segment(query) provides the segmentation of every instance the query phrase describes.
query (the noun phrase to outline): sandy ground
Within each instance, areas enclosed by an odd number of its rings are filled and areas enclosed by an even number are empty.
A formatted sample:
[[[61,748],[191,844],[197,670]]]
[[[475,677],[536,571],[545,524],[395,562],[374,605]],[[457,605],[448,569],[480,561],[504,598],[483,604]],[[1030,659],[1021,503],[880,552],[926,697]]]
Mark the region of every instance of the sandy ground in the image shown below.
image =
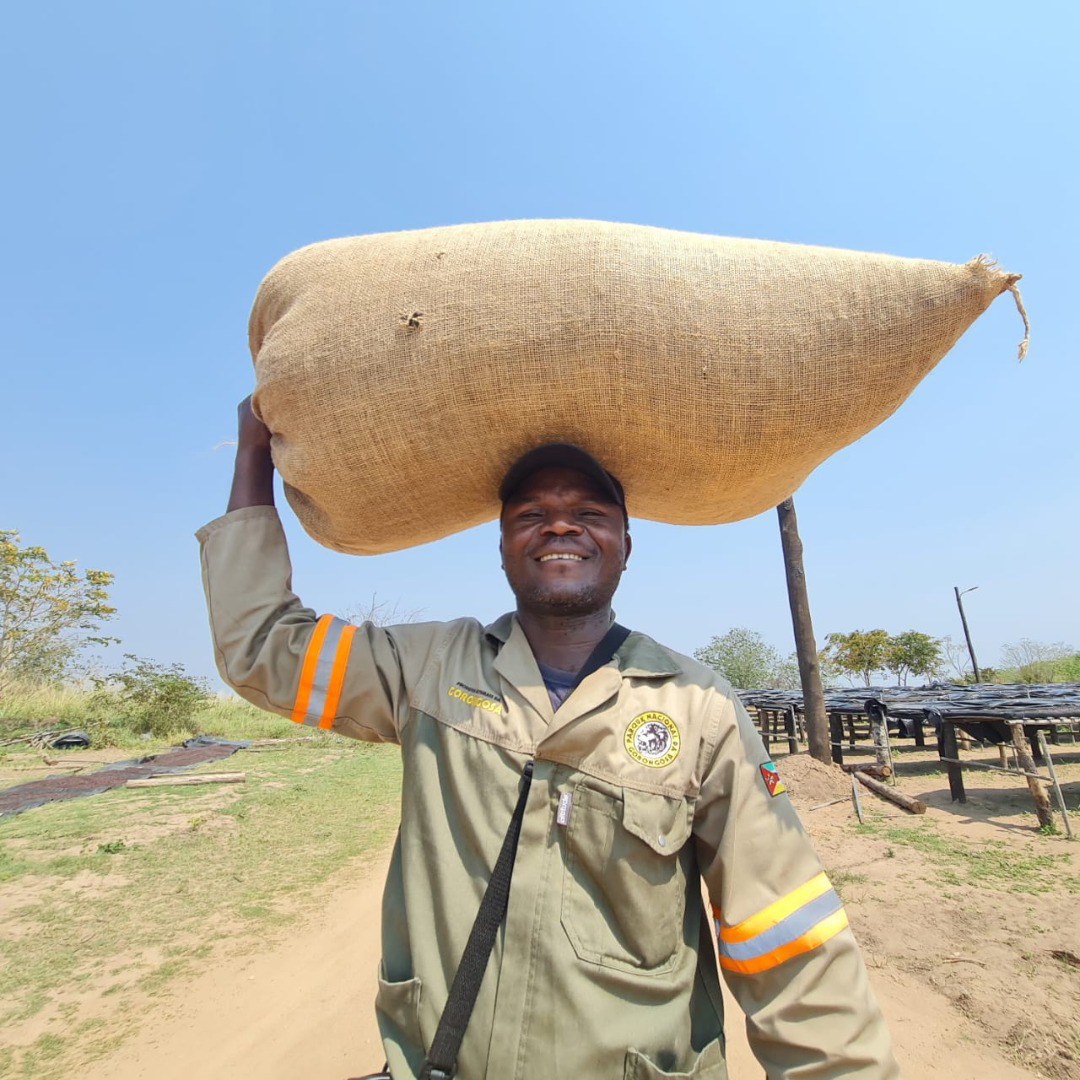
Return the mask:
[[[903,791],[927,802],[928,815],[916,819],[864,792],[864,804],[877,822],[876,830],[854,831],[847,776],[801,755],[780,762],[780,770],[828,871],[841,891],[908,1080],[1010,1080],[1022,1077],[1080,1079],[1080,860],[1075,843],[1034,833],[1026,787],[1012,779],[968,772],[969,803],[951,804],[945,780],[929,762],[904,765]],[[125,1035],[115,1052],[77,1070],[83,1080],[176,1080],[261,1077],[265,1080],[344,1080],[374,1070],[383,1063],[373,1013],[381,892],[389,852],[351,868],[321,894],[319,910],[299,912],[293,929],[260,945],[247,941],[218,949],[156,996],[125,998],[120,1016],[104,998],[98,1015]],[[965,888],[963,879],[948,876],[962,867],[889,837],[887,830],[908,825],[1001,853],[1006,869],[993,888]],[[729,1072],[733,1080],[759,1080],[764,1074],[749,1052],[738,1007],[728,999]],[[1052,878],[1053,888],[1030,891],[1008,878],[1010,860],[1029,860],[1032,876]],[[1063,772],[1071,806],[1080,794],[1080,754],[1067,752]],[[1052,867],[1036,862],[1051,855]]]
[[[318,920],[280,946],[224,969],[212,969],[178,991],[170,1005],[157,1011],[141,1038],[82,1072],[83,1080],[179,1080],[259,1077],[263,1080],[340,1080],[377,1069],[383,1062],[374,1015],[374,970],[379,950],[379,906],[386,859],[382,859],[364,881],[336,890]],[[921,989],[901,975],[874,971],[871,977],[892,1028],[906,1076],[928,1080],[1009,1080],[1037,1075],[1014,1067],[979,1047],[979,1030],[950,1010],[947,997]],[[749,1051],[738,1006],[727,996],[730,1076],[735,1080],[758,1080],[765,1075]]]
[[[1069,1054],[1070,1027],[1080,1024],[1078,977],[1052,961],[1033,962],[1026,922],[1040,928],[1039,956],[1076,948],[1077,897],[1026,895],[1002,918],[996,918],[997,893],[945,889],[935,883],[921,852],[889,847],[885,839],[852,835],[850,804],[820,805],[846,793],[847,778],[801,756],[780,766],[828,870],[839,880],[880,1001],[891,1028],[904,1074],[910,1080],[974,1080],[1080,1076]],[[382,1061],[373,1012],[379,928],[379,904],[387,854],[367,867],[363,875],[329,891],[320,914],[305,920],[288,939],[265,950],[209,968],[188,984],[174,986],[167,1002],[149,1001],[141,1032],[109,1057],[82,1071],[85,1080],[174,1080],[260,1077],[266,1080],[343,1080],[378,1068]],[[1026,810],[1024,788],[1003,802],[999,788],[989,793],[984,808],[977,782],[970,783],[972,799],[959,816],[950,806],[939,776],[907,782],[904,789],[927,799],[942,828],[1011,845],[1012,850],[1069,851],[1065,841],[1047,841],[1014,820]],[[733,1080],[759,1080],[764,1074],[749,1052],[738,1007],[728,998],[729,1070]],[[902,811],[886,809],[866,793],[866,802],[884,815],[883,824],[913,822]]]

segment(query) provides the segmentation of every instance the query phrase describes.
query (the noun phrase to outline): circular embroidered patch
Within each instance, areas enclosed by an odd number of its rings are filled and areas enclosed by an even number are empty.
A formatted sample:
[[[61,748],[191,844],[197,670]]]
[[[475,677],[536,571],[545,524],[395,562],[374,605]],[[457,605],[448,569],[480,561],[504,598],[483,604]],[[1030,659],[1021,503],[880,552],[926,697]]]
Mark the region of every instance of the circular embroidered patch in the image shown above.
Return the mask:
[[[674,762],[680,752],[681,740],[677,726],[669,716],[660,712],[646,712],[635,717],[626,729],[624,745],[629,755],[640,764],[653,768],[663,768]]]

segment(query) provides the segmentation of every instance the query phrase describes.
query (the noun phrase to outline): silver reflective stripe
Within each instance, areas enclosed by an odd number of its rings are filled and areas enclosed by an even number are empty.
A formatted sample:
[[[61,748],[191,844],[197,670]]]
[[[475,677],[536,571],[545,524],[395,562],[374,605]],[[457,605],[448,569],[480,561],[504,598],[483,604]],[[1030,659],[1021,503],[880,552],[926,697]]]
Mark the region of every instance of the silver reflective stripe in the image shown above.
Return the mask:
[[[302,723],[308,726],[318,726],[326,704],[327,693],[339,642],[344,628],[349,624],[335,617],[330,620],[317,663],[307,710]]]
[[[720,954],[732,960],[743,961],[757,958],[796,940],[823,920],[841,909],[842,903],[836,892],[831,889],[804,905],[770,929],[761,933],[746,941],[737,943],[719,942]]]

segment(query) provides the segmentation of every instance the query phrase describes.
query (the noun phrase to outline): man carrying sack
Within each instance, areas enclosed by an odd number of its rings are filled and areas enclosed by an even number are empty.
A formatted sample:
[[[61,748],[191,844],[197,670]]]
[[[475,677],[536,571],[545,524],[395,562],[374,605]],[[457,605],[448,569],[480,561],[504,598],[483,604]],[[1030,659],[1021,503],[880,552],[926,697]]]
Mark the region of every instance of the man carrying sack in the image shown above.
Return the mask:
[[[891,1080],[900,1075],[840,900],[824,875],[753,726],[730,686],[715,672],[613,622],[611,602],[632,547],[622,485],[585,451],[559,443],[534,449],[510,467],[501,485],[501,557],[517,608],[486,627],[472,619],[388,627],[352,626],[305,608],[290,590],[290,559],[274,504],[270,434],[244,401],[240,407],[240,433],[229,512],[200,531],[204,579],[219,671],[238,693],[261,708],[354,738],[400,744],[404,766],[401,824],[385,890],[377,1012],[390,1075],[396,1080],[416,1077],[511,1078],[725,1078],[723,1012],[714,945],[727,982],[746,1014],[750,1045],[770,1078]],[[711,919],[702,902],[702,878],[712,903]]]

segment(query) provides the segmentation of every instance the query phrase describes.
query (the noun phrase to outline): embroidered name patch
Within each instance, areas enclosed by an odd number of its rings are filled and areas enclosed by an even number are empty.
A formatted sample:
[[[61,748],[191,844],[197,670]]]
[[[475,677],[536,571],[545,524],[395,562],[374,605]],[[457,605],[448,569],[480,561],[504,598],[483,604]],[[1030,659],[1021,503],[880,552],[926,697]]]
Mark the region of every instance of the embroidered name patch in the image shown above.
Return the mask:
[[[770,761],[759,766],[764,783],[770,794],[774,797],[787,791],[786,787],[780,779],[776,764]]]
[[[496,696],[485,691],[470,687],[462,682],[448,688],[448,696],[461,701],[469,706],[493,713],[500,714],[504,711],[502,702]]]
[[[660,712],[646,712],[635,717],[626,730],[623,744],[629,755],[640,764],[653,768],[663,768],[674,762],[680,752],[681,740],[677,726],[669,716]]]

